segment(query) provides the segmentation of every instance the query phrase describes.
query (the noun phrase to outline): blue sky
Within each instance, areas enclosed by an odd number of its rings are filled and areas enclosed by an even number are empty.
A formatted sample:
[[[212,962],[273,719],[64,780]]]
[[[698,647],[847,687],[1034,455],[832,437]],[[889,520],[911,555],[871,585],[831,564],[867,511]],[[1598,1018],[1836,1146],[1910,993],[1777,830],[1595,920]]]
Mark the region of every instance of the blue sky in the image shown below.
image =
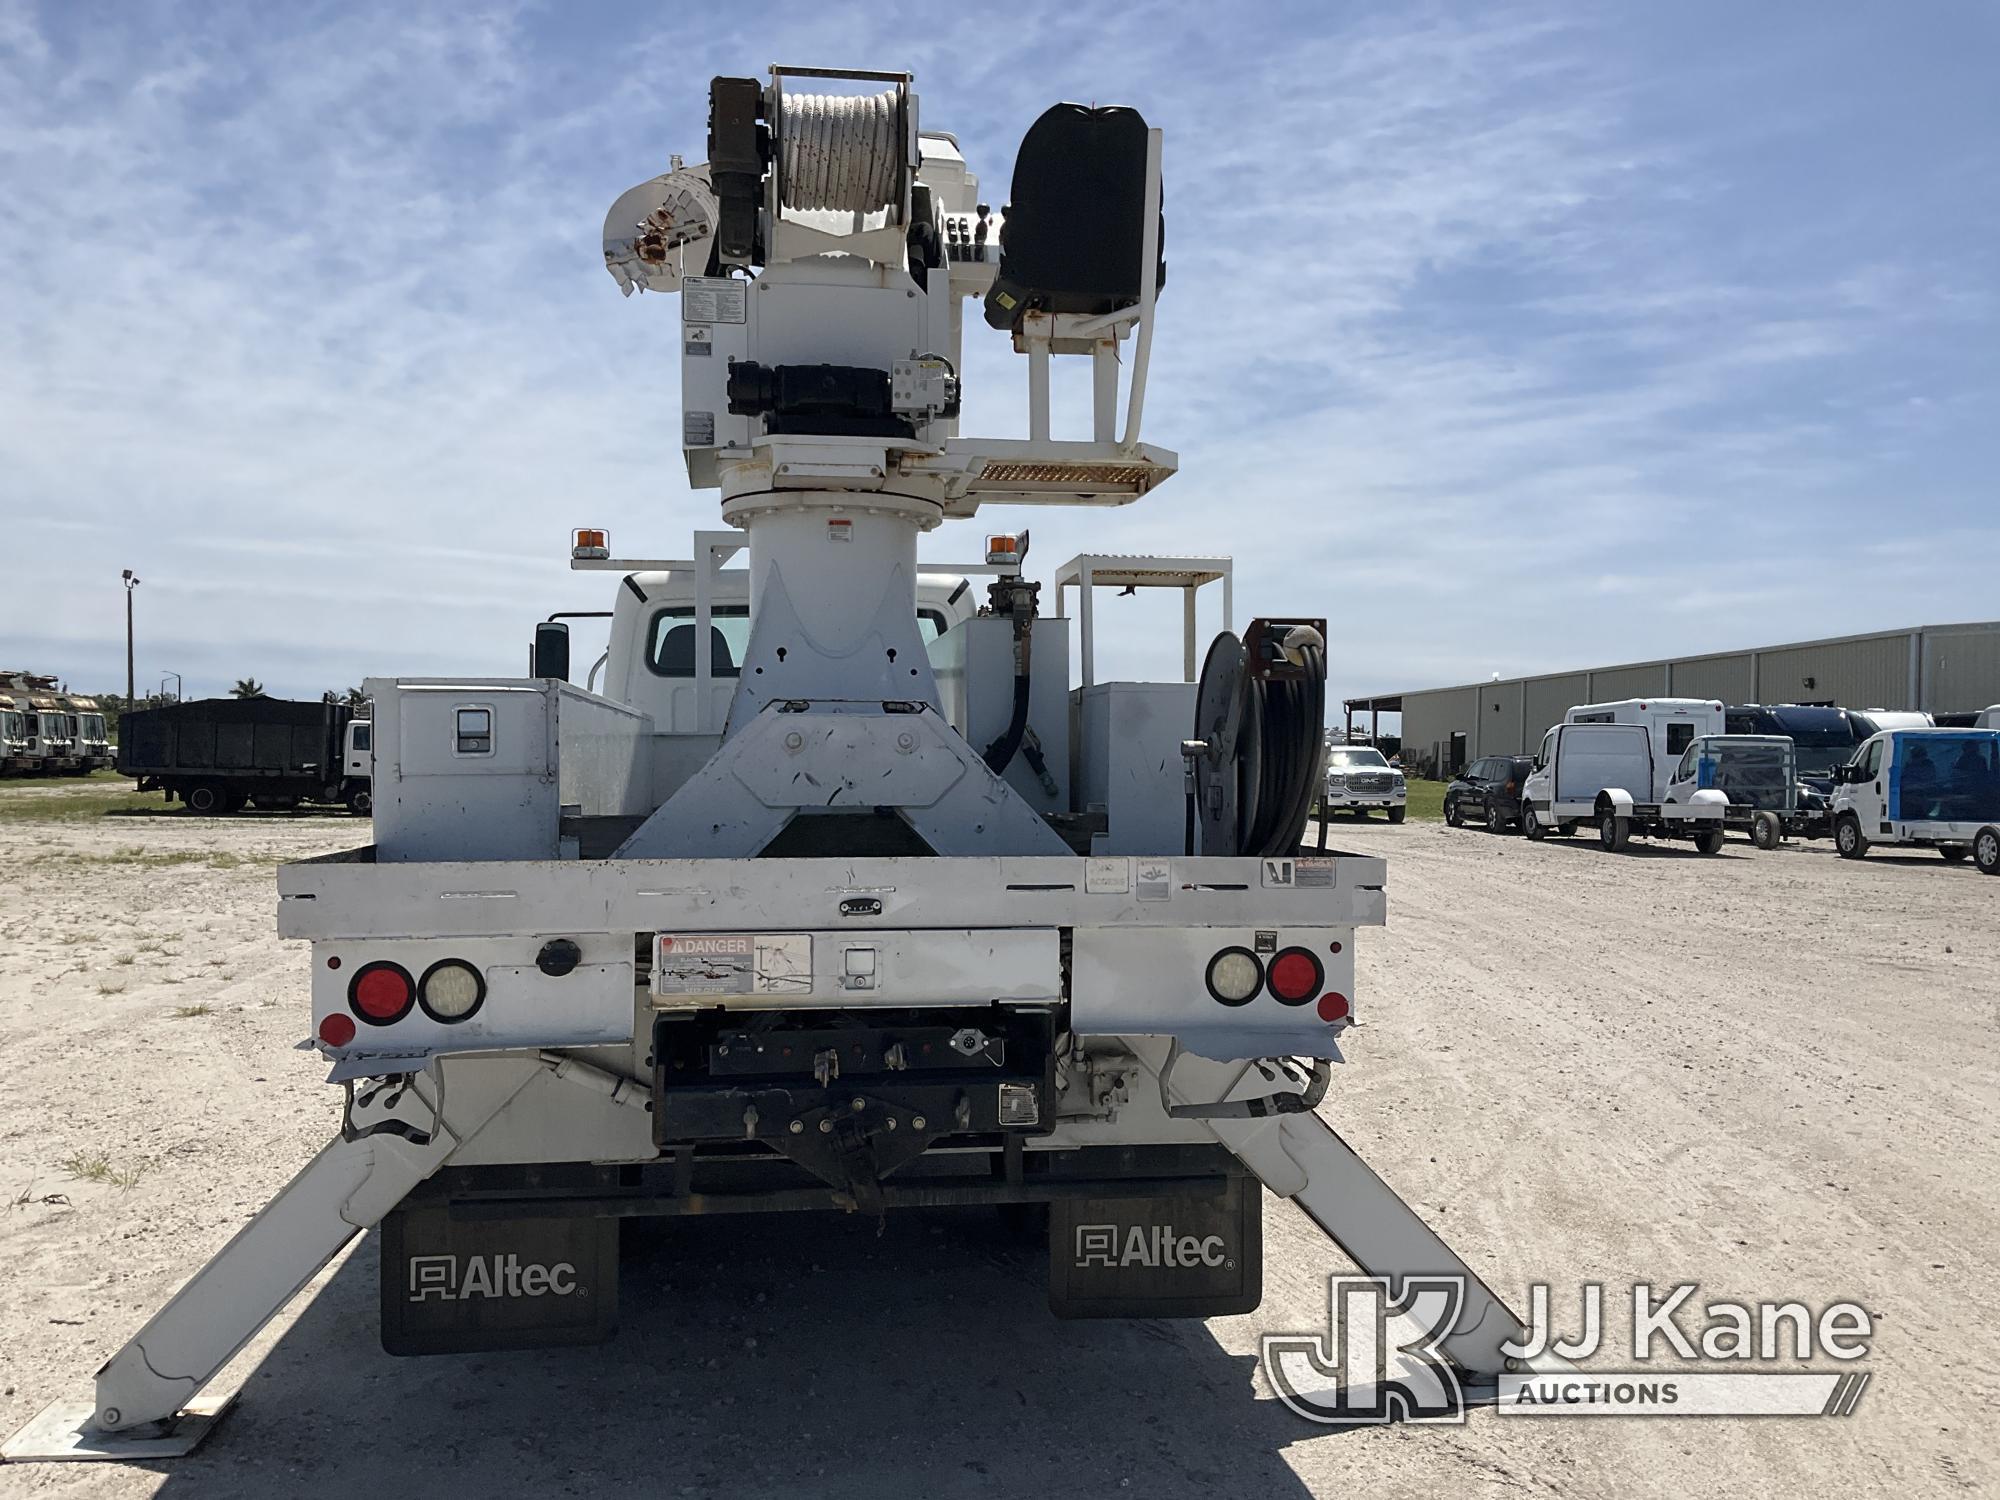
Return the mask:
[[[124,680],[119,569],[139,571],[140,681],[182,671],[192,696],[249,676],[302,696],[378,673],[515,673],[541,614],[604,605],[602,579],[564,569],[568,527],[607,524],[621,554],[682,555],[716,498],[688,491],[679,455],[672,302],[621,298],[600,264],[601,217],[619,191],[703,150],[706,79],[779,61],[913,69],[927,127],[954,130],[998,203],[1021,131],[1056,99],[1134,104],[1165,129],[1169,267],[1145,435],[1181,453],[1182,475],[1129,510],[986,514],[1033,524],[1042,571],[1078,550],[1232,552],[1239,612],[1336,615],[1335,696],[2000,613],[2000,372],[2000,14],[1993,7],[1144,5],[650,7],[0,4],[0,514],[10,546],[0,589],[0,660],[104,689]],[[1106,675],[1157,675],[1178,665],[1164,600],[1106,604]],[[1023,427],[1025,372],[996,334],[967,359],[967,429],[1012,436]],[[974,528],[945,529],[927,555],[968,556]]]

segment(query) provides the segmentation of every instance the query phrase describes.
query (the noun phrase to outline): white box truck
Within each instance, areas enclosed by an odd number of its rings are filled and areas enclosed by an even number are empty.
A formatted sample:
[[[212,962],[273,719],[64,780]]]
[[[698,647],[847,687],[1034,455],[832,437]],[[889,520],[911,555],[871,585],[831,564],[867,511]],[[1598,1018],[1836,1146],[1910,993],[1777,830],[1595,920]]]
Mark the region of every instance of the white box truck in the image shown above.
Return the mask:
[[[1577,706],[1546,734],[1524,789],[1522,825],[1527,838],[1538,841],[1552,831],[1568,835],[1586,820],[1596,825],[1603,848],[1622,851],[1631,837],[1692,838],[1702,854],[1714,854],[1722,847],[1728,798],[1721,790],[1672,786],[1675,767],[1699,737],[1724,733],[1724,706],[1712,700],[1650,699]]]

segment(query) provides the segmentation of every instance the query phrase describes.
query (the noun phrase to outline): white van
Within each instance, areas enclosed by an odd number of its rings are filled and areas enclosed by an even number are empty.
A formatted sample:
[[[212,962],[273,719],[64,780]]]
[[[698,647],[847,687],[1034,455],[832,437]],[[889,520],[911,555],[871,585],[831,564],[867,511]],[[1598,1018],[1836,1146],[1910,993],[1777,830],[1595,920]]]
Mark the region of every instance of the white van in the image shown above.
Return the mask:
[[[1936,848],[1946,860],[1956,862],[1978,852],[1982,871],[2000,872],[2000,729],[1894,729],[1877,733],[1859,746],[1853,759],[1839,770],[1833,797],[1834,839],[1840,855],[1860,859],[1875,844],[1900,844]]]
[[[1578,706],[1568,711],[1564,723],[1549,730],[1523,789],[1522,828],[1528,839],[1538,840],[1551,831],[1570,834],[1586,819],[1596,824],[1602,846],[1615,851],[1624,848],[1630,836],[1692,837],[1702,853],[1713,854],[1722,847],[1728,798],[1722,791],[1701,787],[1673,788],[1673,771],[1698,738],[1725,733],[1724,707],[1714,700],[1648,699]]]

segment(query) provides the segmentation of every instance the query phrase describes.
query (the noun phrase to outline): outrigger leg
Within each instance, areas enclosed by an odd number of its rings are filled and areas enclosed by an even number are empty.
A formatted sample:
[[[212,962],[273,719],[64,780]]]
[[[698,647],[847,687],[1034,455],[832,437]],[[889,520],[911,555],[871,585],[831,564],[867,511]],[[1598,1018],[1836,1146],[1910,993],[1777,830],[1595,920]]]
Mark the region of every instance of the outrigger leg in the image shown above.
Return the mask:
[[[1502,1343],[1526,1340],[1526,1326],[1409,1205],[1405,1202],[1310,1108],[1250,1117],[1214,1117],[1197,1113],[1213,1101],[1257,1097],[1269,1091],[1254,1062],[1218,1062],[1176,1050],[1169,1038],[1126,1038],[1133,1052],[1156,1079],[1165,1073],[1164,1097],[1185,1117],[1196,1118],[1276,1195],[1292,1200],[1365,1274],[1397,1280],[1407,1276],[1460,1278],[1465,1290],[1457,1325],[1439,1344],[1465,1374],[1468,1393],[1476,1399],[1504,1373],[1528,1367],[1501,1352]]]
[[[325,1147],[97,1372],[94,1395],[58,1399],[0,1447],[0,1456],[10,1461],[141,1460],[183,1456],[199,1444],[233,1402],[235,1393],[203,1398],[201,1388],[359,1232],[377,1223],[498,1112],[511,1095],[489,1095],[447,1121],[432,1106],[439,1074],[431,1072],[381,1092],[389,1096],[376,1123],[361,1128],[350,1117],[340,1136]]]

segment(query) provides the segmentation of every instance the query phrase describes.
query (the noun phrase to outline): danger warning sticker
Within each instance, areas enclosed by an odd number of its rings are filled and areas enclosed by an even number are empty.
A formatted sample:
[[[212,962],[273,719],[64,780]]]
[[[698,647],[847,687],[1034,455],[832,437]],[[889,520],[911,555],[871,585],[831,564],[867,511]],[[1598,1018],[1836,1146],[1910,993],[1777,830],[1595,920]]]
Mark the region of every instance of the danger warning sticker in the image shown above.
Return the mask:
[[[809,994],[813,988],[811,938],[802,934],[660,934],[656,937],[651,986],[655,996]]]

